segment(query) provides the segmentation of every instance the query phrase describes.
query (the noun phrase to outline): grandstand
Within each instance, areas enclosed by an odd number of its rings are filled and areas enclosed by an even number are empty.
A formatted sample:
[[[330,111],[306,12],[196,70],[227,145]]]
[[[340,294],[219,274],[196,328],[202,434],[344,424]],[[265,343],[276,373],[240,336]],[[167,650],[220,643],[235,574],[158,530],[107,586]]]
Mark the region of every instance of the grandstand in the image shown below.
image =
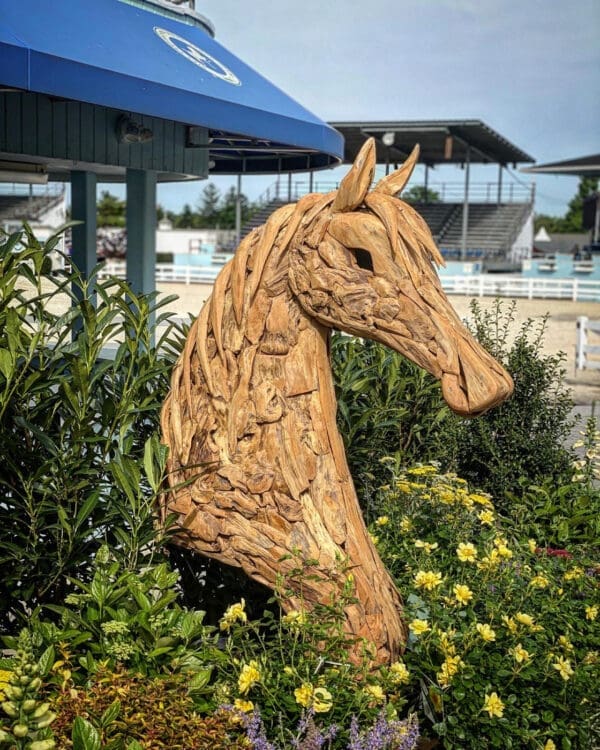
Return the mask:
[[[425,165],[425,193],[433,196],[429,202],[413,204],[428,224],[443,255],[449,259],[482,259],[485,267],[506,270],[513,269],[522,259],[532,257],[534,190],[519,182],[507,180],[507,167],[534,160],[479,120],[449,121],[426,121],[329,123],[345,136],[344,163],[352,163],[362,145],[368,137],[375,137],[378,164],[386,164],[386,172],[404,161],[417,142],[421,148],[419,164]],[[280,179],[266,190],[262,197],[262,207],[240,231],[240,238],[264,222],[272,212],[285,203],[296,201],[308,192],[327,192],[337,187],[337,182],[317,180],[299,181],[289,176]],[[428,183],[429,168],[449,164],[462,168],[465,183]],[[488,164],[499,168],[495,182],[475,183],[469,181],[470,164]]]

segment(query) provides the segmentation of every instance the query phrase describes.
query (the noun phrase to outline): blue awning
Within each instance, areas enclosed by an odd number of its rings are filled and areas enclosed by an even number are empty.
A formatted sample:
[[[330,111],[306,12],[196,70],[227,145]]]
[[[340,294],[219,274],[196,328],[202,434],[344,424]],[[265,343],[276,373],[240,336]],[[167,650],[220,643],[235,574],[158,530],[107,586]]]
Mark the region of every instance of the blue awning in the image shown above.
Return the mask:
[[[338,165],[343,155],[343,140],[340,134],[280,90],[217,42],[201,26],[184,23],[158,7],[132,0],[53,0],[0,0],[0,85],[144,114],[208,128],[211,132],[210,158],[216,162],[213,173],[295,171]]]

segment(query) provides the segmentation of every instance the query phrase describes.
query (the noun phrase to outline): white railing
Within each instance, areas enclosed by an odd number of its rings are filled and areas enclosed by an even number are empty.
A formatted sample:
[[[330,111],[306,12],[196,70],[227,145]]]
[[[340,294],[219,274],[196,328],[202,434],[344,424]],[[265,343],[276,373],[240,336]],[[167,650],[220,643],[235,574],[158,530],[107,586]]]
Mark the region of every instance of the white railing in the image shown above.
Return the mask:
[[[483,274],[471,276],[440,276],[442,285],[446,293],[477,297],[503,297],[537,299],[566,299],[574,301],[600,301],[600,281],[561,278],[526,278],[514,276],[491,274]]]
[[[499,274],[483,274],[468,276],[441,275],[440,279],[444,290],[448,294],[454,294],[475,297],[503,297],[537,299],[566,299],[574,301],[600,301],[600,281],[585,280],[574,278],[525,278],[518,276]],[[156,282],[201,283],[212,284],[223,267],[217,265],[213,267],[185,266],[161,263],[156,265]],[[100,278],[111,276],[126,278],[126,261],[107,261],[100,272]]]
[[[600,321],[594,320],[589,320],[586,316],[577,317],[577,330],[576,349],[575,366],[576,370],[591,369],[600,369],[600,359],[597,358],[600,354],[600,346],[597,344],[589,344],[590,333],[598,337],[600,334]]]

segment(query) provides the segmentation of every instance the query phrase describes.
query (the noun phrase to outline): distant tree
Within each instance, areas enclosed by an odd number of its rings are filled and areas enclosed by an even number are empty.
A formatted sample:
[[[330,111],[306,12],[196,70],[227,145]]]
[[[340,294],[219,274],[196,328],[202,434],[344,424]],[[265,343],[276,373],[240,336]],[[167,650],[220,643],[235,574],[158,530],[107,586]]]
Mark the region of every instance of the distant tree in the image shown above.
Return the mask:
[[[435,191],[425,187],[424,185],[415,185],[401,195],[402,199],[408,203],[414,204],[415,203],[431,203],[440,202],[440,195]]]
[[[577,193],[569,203],[569,208],[564,218],[565,224],[564,232],[579,232],[583,231],[583,206],[585,198],[597,192],[598,188],[598,178],[584,177],[580,179]]]
[[[598,178],[584,177],[580,179],[577,192],[568,205],[568,209],[563,218],[541,214],[536,214],[534,222],[534,230],[537,232],[543,225],[549,233],[574,233],[583,232],[583,205],[585,198],[595,193],[598,189]]]
[[[223,199],[223,204],[218,214],[219,226],[222,228],[235,228],[237,193],[236,189],[232,186],[227,192]],[[247,197],[243,193],[240,195],[241,205],[241,219],[242,225],[246,222],[251,215],[252,211]]]
[[[189,204],[185,204],[181,213],[175,216],[174,226],[177,228],[196,228],[199,223],[198,219],[199,219],[198,215],[194,212]]]
[[[100,199],[97,203],[97,225],[100,227],[124,227],[126,222],[125,220],[126,214],[126,203],[107,191],[102,191]]]
[[[212,183],[208,183],[202,193],[201,201],[199,207],[199,213],[202,220],[202,225],[208,227],[215,227],[217,222],[219,211],[219,205],[221,198],[220,190]]]

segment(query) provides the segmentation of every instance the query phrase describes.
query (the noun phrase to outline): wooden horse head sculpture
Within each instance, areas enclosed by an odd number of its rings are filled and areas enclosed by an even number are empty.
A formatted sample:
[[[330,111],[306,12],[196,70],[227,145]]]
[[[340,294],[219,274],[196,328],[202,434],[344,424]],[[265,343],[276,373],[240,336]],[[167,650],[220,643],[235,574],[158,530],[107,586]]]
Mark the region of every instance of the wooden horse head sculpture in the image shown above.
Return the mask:
[[[245,571],[251,577],[268,586],[297,565],[288,555],[297,549],[304,559],[319,561],[313,570],[321,580],[303,582],[302,599],[293,595],[283,606],[289,610],[327,600],[345,586],[339,563],[345,560],[353,572],[357,602],[346,608],[346,631],[374,643],[379,661],[397,656],[405,641],[401,599],[365,528],[336,424],[336,405],[328,355],[329,329],[334,328],[379,341],[400,352],[441,380],[443,395],[452,409],[462,415],[478,415],[511,395],[512,378],[470,335],[444,296],[433,262],[443,263],[426,223],[410,206],[394,197],[403,189],[418,158],[417,147],[405,164],[369,191],[375,168],[375,141],[367,141],[338,190],[326,195],[312,194],[276,211],[265,224],[248,235],[216,279],[213,292],[195,321],[172,377],[171,390],[162,410],[163,437],[170,448],[169,479],[174,491],[167,495],[162,513],[175,513],[180,521],[176,542]]]

